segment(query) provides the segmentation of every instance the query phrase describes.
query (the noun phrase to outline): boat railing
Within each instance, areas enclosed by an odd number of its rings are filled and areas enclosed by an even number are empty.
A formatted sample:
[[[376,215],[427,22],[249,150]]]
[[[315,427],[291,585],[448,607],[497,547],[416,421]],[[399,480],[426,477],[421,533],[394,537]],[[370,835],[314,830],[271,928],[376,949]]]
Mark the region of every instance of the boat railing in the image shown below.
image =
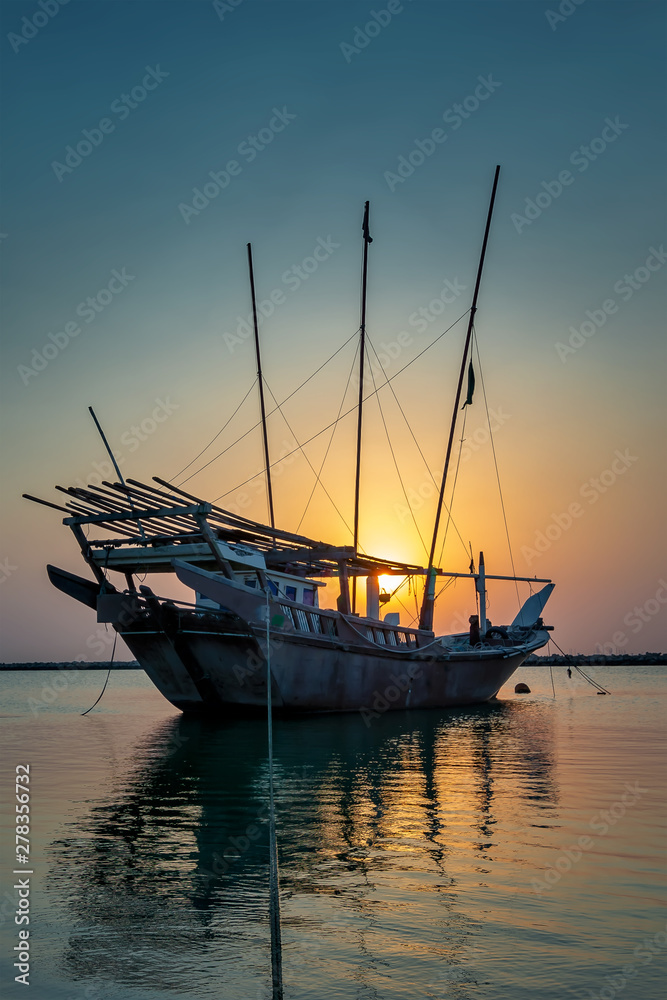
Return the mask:
[[[414,630],[381,623],[371,623],[367,620],[351,620],[338,612],[325,609],[313,608],[292,602],[281,601],[280,606],[284,616],[297,632],[320,635],[326,638],[352,638],[346,633],[349,627],[358,636],[375,645],[404,650],[418,648],[418,630]],[[340,627],[342,621],[344,628],[342,632]]]
[[[356,616],[341,616],[346,626],[356,635],[376,646],[392,648],[402,651],[417,649],[423,645],[432,643],[432,636],[426,636],[417,629],[392,625],[368,619],[357,618]]]
[[[283,599],[278,604],[289,626],[291,625],[296,633],[307,634],[346,641],[355,638],[364,639],[375,646],[380,646],[399,651],[415,650],[421,646],[419,630],[343,615],[336,611],[311,607]],[[236,616],[227,609],[199,605],[178,599],[158,599],[164,609],[170,608],[180,622],[181,613],[207,618],[229,619]],[[137,594],[126,590],[125,595],[138,599],[138,606],[134,617],[135,621],[151,613],[145,597],[139,599]]]

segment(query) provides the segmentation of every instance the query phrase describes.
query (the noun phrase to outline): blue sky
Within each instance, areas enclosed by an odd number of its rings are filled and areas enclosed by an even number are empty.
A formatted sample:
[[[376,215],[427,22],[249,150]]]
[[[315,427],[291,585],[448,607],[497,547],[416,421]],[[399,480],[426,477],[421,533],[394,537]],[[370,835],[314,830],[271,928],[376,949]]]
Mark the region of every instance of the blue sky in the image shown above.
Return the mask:
[[[371,200],[370,334],[378,347],[409,333],[401,365],[467,309],[495,163],[503,169],[477,324],[491,405],[511,414],[497,442],[514,510],[515,551],[534,548],[535,539],[624,448],[639,458],[543,556],[516,560],[523,570],[558,580],[553,605],[564,645],[592,648],[627,628],[625,616],[651,599],[665,570],[659,455],[664,443],[664,265],[625,283],[665,241],[665,8],[661,3],[584,1],[560,22],[546,15],[559,5],[539,2],[410,2],[384,4],[244,0],[235,7],[204,2],[68,2],[43,24],[42,6],[20,0],[3,6],[3,359],[5,543],[0,555],[15,567],[2,586],[11,618],[4,659],[66,656],[90,626],[43,581],[46,559],[77,569],[76,551],[57,518],[18,499],[23,490],[53,498],[52,485],[83,479],[103,456],[85,408],[92,402],[116,446],[167,397],[173,404],[169,419],[125,455],[130,476],[172,475],[193,458],[241,401],[255,374],[250,341],[230,347],[240,317],[249,314],[245,244],[252,240],[259,298],[279,289],[284,297],[262,329],[266,376],[276,396],[284,397],[358,327],[361,216],[365,199]],[[459,342],[445,340],[396,384],[434,469],[441,465]],[[397,482],[377,496],[377,475],[391,477],[376,415],[369,413],[365,499],[367,548],[394,543],[406,559],[417,558],[416,541],[395,511],[404,500]],[[302,439],[335,417],[352,359],[353,344],[290,411],[290,425]],[[214,496],[236,488],[262,461],[258,439],[190,482],[195,492]],[[279,480],[283,523],[293,529],[310,490],[309,470],[300,459]],[[350,511],[353,462],[350,427],[342,427],[333,469],[340,504]],[[421,333],[408,318],[437,297],[446,278],[467,290]],[[238,163],[225,188],[194,214],[182,208],[231,161]],[[642,649],[664,647],[663,610],[629,638]],[[296,288],[283,276],[311,256],[319,240],[334,248]],[[323,503],[303,529],[348,540]],[[30,594],[39,594],[49,606],[43,627],[26,636]],[[611,300],[615,308],[591,337],[568,338]],[[490,450],[481,447],[471,460],[473,496],[478,497]],[[425,475],[405,442],[405,478],[417,490]],[[240,434],[256,420],[256,403],[249,399],[232,429]],[[475,506],[469,534],[493,551]],[[275,419],[270,431],[277,452],[291,433]],[[417,165],[401,184],[391,179],[409,156]],[[593,621],[579,615],[583,594],[592,595]],[[265,519],[265,499],[259,494],[247,513]],[[66,152],[91,136],[79,163]],[[432,515],[432,500],[418,510],[425,531]],[[537,197],[531,223],[515,223]],[[33,354],[52,344],[42,371]],[[439,145],[428,139],[436,128],[446,135]],[[563,170],[572,178],[554,197]],[[499,539],[496,566],[507,560]]]

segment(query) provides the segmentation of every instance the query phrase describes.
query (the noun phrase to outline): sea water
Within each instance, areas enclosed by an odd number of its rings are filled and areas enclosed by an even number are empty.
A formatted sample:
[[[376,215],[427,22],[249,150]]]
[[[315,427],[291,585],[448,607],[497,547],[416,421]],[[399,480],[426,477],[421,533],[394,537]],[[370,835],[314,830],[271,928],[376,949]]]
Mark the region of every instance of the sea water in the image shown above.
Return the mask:
[[[612,693],[604,696],[559,668],[534,667],[520,669],[493,704],[446,711],[388,712],[370,720],[354,714],[275,721],[274,732],[285,1000],[469,1000],[554,1000],[566,997],[655,1000],[664,996],[667,919],[664,904],[665,731],[667,684],[662,667],[593,667],[596,679]],[[183,997],[249,1000],[270,998],[266,723],[261,720],[214,722],[183,717],[166,702],[140,671],[114,672],[99,706],[82,718],[103,687],[105,671],[9,672],[0,675],[2,726],[2,857],[0,995],[51,1000],[164,1000]],[[29,862],[16,861],[16,768],[29,766]],[[18,931],[29,930],[29,989],[15,980],[18,949],[26,944]],[[28,882],[28,922],[16,923],[26,911],[16,888]],[[518,680],[528,682],[532,694],[513,694]]]

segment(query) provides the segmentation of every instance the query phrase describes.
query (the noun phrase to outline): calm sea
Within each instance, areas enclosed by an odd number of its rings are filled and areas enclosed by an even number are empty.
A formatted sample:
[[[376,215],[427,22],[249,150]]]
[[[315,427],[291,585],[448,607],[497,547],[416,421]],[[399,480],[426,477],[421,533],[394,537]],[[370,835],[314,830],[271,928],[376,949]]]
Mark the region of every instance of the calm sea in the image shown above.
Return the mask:
[[[667,716],[667,680],[661,667],[593,668],[591,672],[613,693],[603,697],[554,668],[555,700],[548,668],[521,669],[493,705],[453,711],[388,713],[366,726],[358,714],[275,722],[275,744],[285,1000],[506,1000],[553,1000],[567,997],[656,1000],[665,996],[667,933],[664,890],[665,720]],[[0,995],[43,1000],[173,1000],[180,997],[261,1000],[270,996],[266,728],[261,720],[219,724],[182,718],[139,671],[114,672],[102,702],[89,716],[79,716],[100,693],[106,672],[80,672],[47,706],[42,691],[59,673],[1,674],[3,819]],[[30,991],[14,980],[17,892],[13,851],[15,767],[30,766]],[[514,695],[515,680],[527,681],[533,694]]]

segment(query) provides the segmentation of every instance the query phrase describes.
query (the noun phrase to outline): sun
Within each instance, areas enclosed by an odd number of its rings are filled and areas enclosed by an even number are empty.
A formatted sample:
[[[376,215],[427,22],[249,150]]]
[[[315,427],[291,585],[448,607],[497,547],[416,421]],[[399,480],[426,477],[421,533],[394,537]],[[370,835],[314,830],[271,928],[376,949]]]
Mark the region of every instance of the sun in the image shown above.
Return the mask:
[[[407,580],[407,577],[388,575],[380,575],[379,580],[380,592],[386,591],[391,594],[402,584]]]

